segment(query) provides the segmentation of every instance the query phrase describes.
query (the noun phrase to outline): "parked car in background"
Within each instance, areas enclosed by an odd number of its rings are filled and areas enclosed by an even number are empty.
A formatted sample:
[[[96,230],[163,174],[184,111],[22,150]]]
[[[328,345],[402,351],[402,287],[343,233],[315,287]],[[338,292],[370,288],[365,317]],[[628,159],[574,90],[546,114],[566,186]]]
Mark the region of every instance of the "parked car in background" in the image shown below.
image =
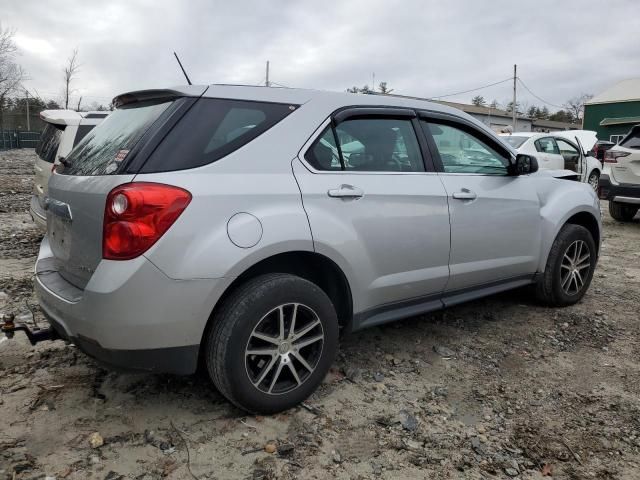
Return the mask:
[[[593,189],[597,189],[598,183],[602,170],[602,163],[594,155],[592,149],[597,141],[596,132],[580,130],[572,130],[548,133],[518,132],[511,134],[501,134],[502,139],[508,143],[519,152],[536,156],[540,169],[570,170],[576,172],[579,176],[580,181],[589,183]]]
[[[623,138],[619,144],[614,146],[605,153],[604,164],[604,171],[600,182],[599,193],[600,198],[609,200],[609,212],[614,219],[621,221],[631,221],[637,213],[640,207],[640,125],[636,125],[631,130],[628,135]]]
[[[72,151],[49,180],[48,228],[36,263],[35,288],[41,307],[57,334],[105,363],[141,370],[191,374],[202,361],[220,392],[246,411],[272,413],[290,408],[307,398],[321,383],[332,363],[338,346],[338,330],[352,331],[432,311],[509,289],[533,284],[538,299],[553,307],[576,304],[587,292],[597,260],[601,235],[599,201],[594,191],[582,183],[557,179],[551,171],[537,173],[536,157],[516,153],[481,123],[457,109],[429,102],[388,96],[358,95],[294,89],[213,85],[132,92],[115,98],[116,110]]]
[[[110,113],[105,111],[83,112],[78,112],[71,110],[45,110],[40,113],[40,117],[46,124],[36,148],[37,157],[35,163],[34,193],[30,203],[30,214],[35,223],[42,228],[46,228],[46,219],[44,207],[47,191],[47,183],[55,164],[68,155],[74,146],[83,138]]]

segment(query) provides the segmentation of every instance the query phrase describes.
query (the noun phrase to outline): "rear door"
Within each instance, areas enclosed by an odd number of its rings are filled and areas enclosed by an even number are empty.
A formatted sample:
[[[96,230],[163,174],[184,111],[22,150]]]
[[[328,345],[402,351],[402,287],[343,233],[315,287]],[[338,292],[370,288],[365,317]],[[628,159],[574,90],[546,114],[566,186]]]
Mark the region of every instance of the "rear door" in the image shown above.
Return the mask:
[[[534,273],[537,267],[541,236],[540,206],[533,180],[527,176],[509,176],[510,153],[499,143],[471,124],[447,115],[437,116],[426,113],[420,123],[434,153],[434,159],[448,195],[451,229],[450,279],[446,287],[447,292],[471,288],[509,280],[517,281]]]
[[[539,169],[552,169],[556,170],[565,168],[564,160],[556,143],[553,137],[545,137],[534,140],[534,144],[535,148],[538,153],[536,156],[539,162]]]
[[[441,181],[434,172],[430,158],[415,132],[419,125],[412,110],[378,108],[374,109],[353,108],[336,115],[333,126],[327,121],[318,136],[311,140],[294,164],[294,173],[302,192],[303,204],[309,220],[316,250],[338,261],[350,278],[356,313],[407,299],[437,298],[443,290],[449,275],[448,265],[450,236],[447,198]]]

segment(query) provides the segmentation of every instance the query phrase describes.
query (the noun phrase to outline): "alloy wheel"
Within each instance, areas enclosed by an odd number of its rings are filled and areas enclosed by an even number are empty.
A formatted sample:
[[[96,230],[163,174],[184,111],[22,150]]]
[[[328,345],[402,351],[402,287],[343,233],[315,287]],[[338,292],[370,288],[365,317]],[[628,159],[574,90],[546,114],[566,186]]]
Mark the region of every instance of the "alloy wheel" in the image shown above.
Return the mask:
[[[597,191],[599,182],[599,176],[596,174],[591,174],[588,180],[589,185],[595,190]]]
[[[321,357],[325,338],[322,323],[314,310],[307,306],[299,303],[290,303],[277,306],[260,319],[250,336],[245,349],[245,363],[247,374],[252,384],[262,392],[274,395],[288,393],[299,387],[312,375]]]
[[[560,271],[561,288],[567,295],[571,296],[575,295],[581,291],[585,284],[591,265],[590,259],[591,255],[589,248],[586,242],[582,240],[577,240],[570,244],[563,256]]]

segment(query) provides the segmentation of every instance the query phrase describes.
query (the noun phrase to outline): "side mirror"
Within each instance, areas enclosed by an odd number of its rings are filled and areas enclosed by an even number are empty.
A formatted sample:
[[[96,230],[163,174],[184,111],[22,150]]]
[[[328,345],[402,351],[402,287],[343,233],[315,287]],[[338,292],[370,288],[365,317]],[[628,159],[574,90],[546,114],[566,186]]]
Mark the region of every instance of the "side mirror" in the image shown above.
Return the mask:
[[[596,157],[596,153],[592,150],[591,150],[587,152],[587,156],[590,157]]]
[[[538,171],[538,164],[537,160],[534,156],[525,154],[517,154],[514,167],[515,170],[514,175],[524,175],[533,173]]]

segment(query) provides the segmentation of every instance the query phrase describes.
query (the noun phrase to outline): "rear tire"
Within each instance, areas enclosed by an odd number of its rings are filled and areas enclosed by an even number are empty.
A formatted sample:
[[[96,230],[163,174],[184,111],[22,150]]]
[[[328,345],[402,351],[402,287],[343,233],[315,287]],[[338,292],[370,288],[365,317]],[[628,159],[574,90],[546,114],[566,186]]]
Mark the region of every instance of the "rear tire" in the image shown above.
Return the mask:
[[[612,218],[618,221],[624,222],[628,222],[632,220],[635,216],[638,211],[639,207],[618,203],[613,201],[609,201],[609,212]]]
[[[252,413],[271,414],[288,409],[305,400],[321,384],[333,361],[338,347],[338,321],[334,306],[325,292],[312,282],[290,274],[266,274],[250,280],[241,286],[226,299],[212,319],[213,325],[205,340],[205,359],[209,375],[220,392],[237,407]]]
[[[544,272],[536,285],[536,296],[542,302],[550,306],[566,306],[574,304],[581,300],[589,286],[595,269],[597,257],[595,242],[590,232],[582,226],[570,224],[566,224],[562,228],[554,241],[549,254]]]

